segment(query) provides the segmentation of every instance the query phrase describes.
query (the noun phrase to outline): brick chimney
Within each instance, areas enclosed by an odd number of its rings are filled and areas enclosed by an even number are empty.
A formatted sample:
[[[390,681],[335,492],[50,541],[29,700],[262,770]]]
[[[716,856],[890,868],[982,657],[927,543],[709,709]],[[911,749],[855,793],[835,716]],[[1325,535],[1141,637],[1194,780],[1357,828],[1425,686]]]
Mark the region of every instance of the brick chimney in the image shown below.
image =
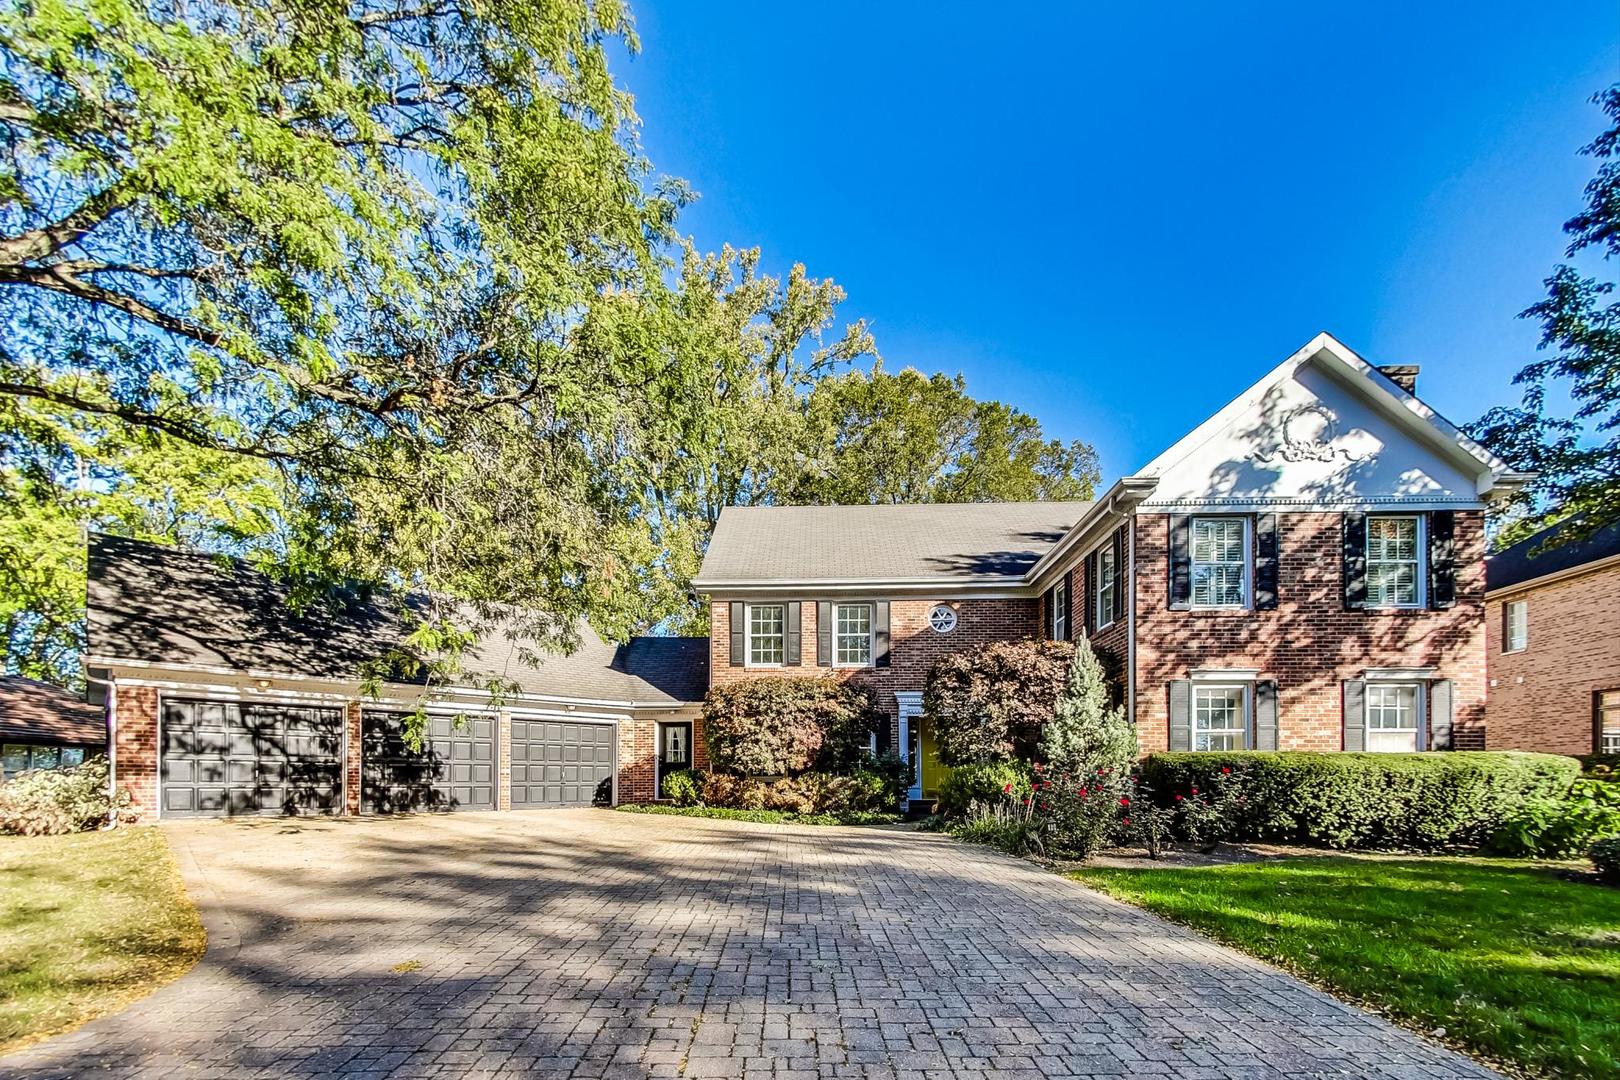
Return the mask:
[[[1377,367],[1381,373],[1408,393],[1415,394],[1416,382],[1420,369],[1420,365],[1381,365]]]

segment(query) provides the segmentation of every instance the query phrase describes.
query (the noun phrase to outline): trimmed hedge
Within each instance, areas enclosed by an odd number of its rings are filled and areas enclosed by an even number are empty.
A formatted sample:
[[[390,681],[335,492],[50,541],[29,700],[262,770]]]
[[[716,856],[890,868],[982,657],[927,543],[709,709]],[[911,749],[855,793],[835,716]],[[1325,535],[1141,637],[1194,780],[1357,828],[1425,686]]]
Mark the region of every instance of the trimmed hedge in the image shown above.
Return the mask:
[[[1195,788],[1206,791],[1225,770],[1242,784],[1242,800],[1234,807],[1231,839],[1273,841],[1342,848],[1390,848],[1426,850],[1477,846],[1486,841],[1526,800],[1556,798],[1568,792],[1579,774],[1579,764],[1572,758],[1555,755],[1511,752],[1453,752],[1404,754],[1277,752],[1165,752],[1150,756],[1142,765],[1142,780],[1157,802],[1166,805]]]

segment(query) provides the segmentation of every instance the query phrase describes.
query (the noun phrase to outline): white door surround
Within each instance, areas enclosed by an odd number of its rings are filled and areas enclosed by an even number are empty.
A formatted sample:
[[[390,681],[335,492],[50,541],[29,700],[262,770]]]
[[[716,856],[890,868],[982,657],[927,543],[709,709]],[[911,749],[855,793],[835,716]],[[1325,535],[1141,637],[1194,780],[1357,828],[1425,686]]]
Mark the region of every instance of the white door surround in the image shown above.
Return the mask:
[[[895,691],[898,708],[899,738],[899,752],[901,757],[912,765],[913,777],[908,796],[912,801],[920,801],[923,797],[922,761],[920,752],[913,755],[913,733],[922,714],[922,703],[923,693],[919,691]],[[920,737],[916,745],[920,747]]]

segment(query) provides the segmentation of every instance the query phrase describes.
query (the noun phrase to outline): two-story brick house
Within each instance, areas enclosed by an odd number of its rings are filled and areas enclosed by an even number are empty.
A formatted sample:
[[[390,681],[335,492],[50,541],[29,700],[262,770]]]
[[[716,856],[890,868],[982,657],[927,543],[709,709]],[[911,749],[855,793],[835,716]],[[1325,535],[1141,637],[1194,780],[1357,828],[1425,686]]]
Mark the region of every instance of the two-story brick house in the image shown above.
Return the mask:
[[[1489,689],[1488,742],[1491,749],[1512,749],[1576,755],[1620,753],[1620,525],[1609,525],[1583,540],[1551,544],[1564,525],[1552,526],[1487,558],[1487,628]]]
[[[941,653],[1000,638],[1086,636],[1119,672],[1121,694],[1144,750],[1233,748],[1389,751],[1485,747],[1485,510],[1524,481],[1415,396],[1415,367],[1376,368],[1324,333],[1138,472],[1122,478],[1092,503],[726,509],[695,585],[711,603],[710,681],[752,676],[858,678],[872,682],[891,715],[890,744],[920,766],[914,798],[931,793],[940,774],[920,704],[928,670]]]

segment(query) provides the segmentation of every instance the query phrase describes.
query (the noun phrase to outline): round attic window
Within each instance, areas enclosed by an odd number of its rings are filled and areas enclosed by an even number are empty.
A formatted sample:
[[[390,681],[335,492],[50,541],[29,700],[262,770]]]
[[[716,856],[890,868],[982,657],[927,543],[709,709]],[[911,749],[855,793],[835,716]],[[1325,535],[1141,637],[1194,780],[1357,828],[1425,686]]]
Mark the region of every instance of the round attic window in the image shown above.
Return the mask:
[[[929,616],[929,624],[936,633],[947,634],[953,631],[956,627],[958,619],[957,613],[948,605],[940,604],[933,607]]]

